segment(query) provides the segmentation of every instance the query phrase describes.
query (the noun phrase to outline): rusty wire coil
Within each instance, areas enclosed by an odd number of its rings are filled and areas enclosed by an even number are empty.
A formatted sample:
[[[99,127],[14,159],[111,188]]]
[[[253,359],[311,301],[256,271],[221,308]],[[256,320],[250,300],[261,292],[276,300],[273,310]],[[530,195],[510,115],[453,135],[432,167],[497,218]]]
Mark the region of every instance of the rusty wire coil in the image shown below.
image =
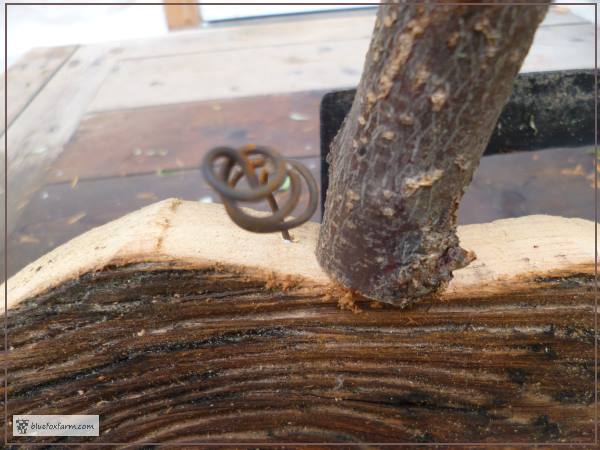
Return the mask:
[[[273,149],[262,146],[247,145],[237,149],[226,147],[218,147],[209,151],[204,159],[202,169],[205,179],[220,196],[230,217],[238,226],[249,231],[260,233],[281,232],[284,239],[291,240],[288,230],[307,222],[316,210],[318,202],[318,187],[314,178],[307,168],[299,162],[283,159],[279,153]],[[238,206],[238,202],[247,202],[256,203],[264,200],[268,202],[272,212],[269,216],[258,217],[247,214]],[[303,179],[308,189],[308,202],[302,213],[293,218],[288,217],[298,206],[302,190],[302,180]],[[283,205],[278,205],[274,195],[289,177],[290,193]],[[244,176],[250,188],[236,188],[238,183]],[[219,171],[215,170],[219,160],[223,160]],[[256,169],[261,169],[257,176]]]

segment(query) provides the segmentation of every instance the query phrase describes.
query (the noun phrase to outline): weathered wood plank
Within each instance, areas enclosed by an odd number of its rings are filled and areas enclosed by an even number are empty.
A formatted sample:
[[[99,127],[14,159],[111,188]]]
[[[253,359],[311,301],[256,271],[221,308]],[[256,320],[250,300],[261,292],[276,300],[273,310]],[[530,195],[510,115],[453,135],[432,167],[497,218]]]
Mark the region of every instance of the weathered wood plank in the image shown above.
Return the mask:
[[[271,42],[271,46],[218,52],[183,54],[154,58],[120,60],[103,85],[98,95],[90,106],[90,111],[95,112],[147,106],[236,97],[243,97],[312,90],[321,90],[355,86],[359,79],[368,43],[367,39],[338,42],[323,42],[282,47],[277,45],[275,41]]]
[[[590,23],[581,17],[573,13],[568,6],[564,5],[550,5],[548,12],[544,20],[540,26],[543,27],[550,26],[554,26],[567,24],[571,25],[576,24]],[[593,9],[592,4],[589,8]]]
[[[34,263],[9,282],[9,413],[84,413],[101,415],[101,435],[94,442],[391,442],[480,442],[591,443],[594,437],[593,222],[538,215],[458,228],[463,246],[478,253],[478,261],[457,272],[447,293],[406,311],[364,301],[331,286],[313,258],[318,227],[311,223],[296,231],[299,242],[287,246],[275,235],[252,235],[233,226],[220,207],[167,200],[85,234]],[[65,438],[62,443],[82,440]]]
[[[220,203],[218,196],[205,182],[200,170],[196,168],[192,170],[166,171],[160,175],[153,173],[143,175],[79,180],[73,188],[71,183],[63,183],[46,186],[32,198],[29,204],[24,208],[14,231],[8,238],[9,263],[8,272],[10,277],[31,262],[69,240],[89,230],[155,202],[175,196],[186,200],[197,201],[212,201]],[[319,183],[320,157],[298,159],[308,168]],[[269,210],[266,202],[253,205],[255,209],[265,211]],[[320,207],[311,220],[320,221]],[[306,190],[304,190],[300,201],[304,203],[308,200]],[[0,269],[3,269],[3,261],[0,261]]]
[[[65,143],[76,129],[83,114],[112,66],[112,59],[107,47],[98,45],[79,48],[69,59],[59,72],[55,74],[45,87],[29,104],[9,129],[7,134],[8,156],[8,232],[12,230],[19,211],[18,205],[26,200],[42,183],[44,172],[49,165],[62,151]]]
[[[206,152],[217,145],[227,145],[236,147],[250,143],[272,146],[288,157],[316,156],[319,151],[319,106],[323,91],[288,94],[187,103],[101,113],[86,116],[69,142],[48,173],[48,180],[52,182],[71,181],[76,177],[83,179],[153,172],[160,169],[197,168]]]
[[[594,203],[594,182],[595,172],[593,148],[582,147],[578,148],[548,149],[540,151],[483,157],[459,208],[459,224],[485,223],[499,219],[534,214],[545,214],[584,218],[590,220],[595,220]]]
[[[288,31],[289,41],[277,34],[292,27],[288,22],[216,30],[211,34],[191,34],[180,41],[162,40],[163,50],[159,42],[151,55],[147,52],[149,42],[121,48],[117,70],[108,77],[99,95],[90,107],[92,112],[231,97],[238,97],[316,89],[338,89],[357,85],[372,29],[373,16],[368,15],[344,19],[327,19],[321,28],[316,27],[318,21],[297,22],[298,30]],[[594,67],[594,24],[579,21],[574,23],[560,23],[540,27],[530,52],[523,65],[522,71],[562,70]],[[306,32],[306,26],[315,27],[316,32]],[[142,53],[135,53],[136,48]]]
[[[7,122],[9,126],[21,112],[46,85],[53,76],[76,50],[76,46],[64,46],[66,47],[37,48],[30,51],[8,70],[8,86],[7,107],[8,113]],[[5,76],[3,72],[0,82],[0,96],[4,100],[5,92]],[[5,113],[3,107],[0,111],[0,134],[4,132]]]
[[[521,71],[526,72],[594,68],[595,44],[594,24],[589,23],[566,25],[547,27],[539,27],[534,42],[523,64]]]
[[[186,54],[219,52],[266,47],[279,46],[284,52],[286,47],[312,43],[327,45],[332,42],[351,39],[369,39],[375,19],[375,9],[338,13],[327,13],[311,14],[214,24],[210,24],[199,30],[176,33],[164,37],[130,41],[120,46],[120,55],[122,59],[139,59]]]
[[[205,183],[199,170],[187,170],[172,172],[166,170],[161,177],[155,173],[134,176],[91,179],[82,178],[71,188],[71,180],[46,186],[35,194],[23,210],[13,234],[9,236],[9,276],[42,255],[81,233],[156,201],[175,196],[188,200],[199,200],[206,197],[219,201]],[[593,198],[594,158],[589,148],[564,148],[525,153],[516,153],[483,158],[459,210],[459,224],[479,223],[531,214],[550,214],[594,220]],[[319,181],[319,157],[301,159],[309,168]],[[312,220],[319,221],[321,215],[316,215]],[[88,161],[95,163],[91,153]],[[113,157],[118,162],[118,154]]]
[[[331,42],[350,39],[369,39],[374,25],[376,9],[341,12],[298,15],[210,25],[202,29],[193,32],[177,33],[164,37],[130,41],[120,46],[120,54],[123,59],[156,57],[170,55],[245,49],[276,45],[283,47],[305,43],[321,43],[326,45]],[[590,24],[583,19],[571,13],[563,6],[551,5],[548,13],[540,27],[580,24]]]

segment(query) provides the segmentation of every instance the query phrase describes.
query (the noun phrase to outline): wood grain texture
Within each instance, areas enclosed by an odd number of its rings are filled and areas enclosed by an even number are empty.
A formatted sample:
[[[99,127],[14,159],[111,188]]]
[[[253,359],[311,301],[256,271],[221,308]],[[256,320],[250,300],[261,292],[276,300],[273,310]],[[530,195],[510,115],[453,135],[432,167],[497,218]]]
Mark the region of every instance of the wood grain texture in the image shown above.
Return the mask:
[[[333,15],[251,23],[236,27],[216,27],[183,34],[165,39],[151,39],[123,44],[118,47],[120,61],[115,72],[111,73],[101,91],[90,107],[93,112],[214,99],[221,97],[238,97],[316,89],[341,89],[357,85],[374,23],[373,11],[360,11],[346,17]],[[549,17],[547,26],[542,25],[538,31],[531,50],[522,67],[524,72],[591,68],[594,64],[594,26],[572,16],[555,13]]]
[[[33,99],[8,130],[7,140],[8,152],[8,189],[10,194],[8,198],[8,232],[12,230],[19,213],[18,206],[40,187],[44,172],[50,164],[61,152],[65,143],[74,131],[101,83],[112,66],[111,55],[107,46],[98,45],[82,47],[73,53],[60,71],[52,77],[41,92]],[[3,196],[4,173],[0,184]]]
[[[7,108],[8,112],[7,121],[9,126],[46,85],[52,77],[64,64],[77,48],[74,46],[63,46],[65,47],[39,48],[31,50],[26,54],[15,64],[9,68],[7,84],[9,89],[5,93],[5,74],[3,73],[0,80],[0,96],[3,100],[6,93]],[[0,111],[0,131],[4,133],[5,112],[3,107]]]
[[[507,442],[568,443],[593,441],[594,396],[593,261],[594,223],[583,220],[533,216],[459,228],[462,244],[478,253],[478,262],[457,272],[449,292],[405,311],[355,298],[329,284],[313,256],[318,226],[309,223],[296,232],[300,242],[286,246],[276,235],[253,235],[234,227],[218,206],[193,204],[169,199],[87,233],[29,266],[9,282],[8,413],[100,413],[101,435],[90,442],[381,442]],[[52,442],[82,442],[82,438],[58,438]],[[28,438],[30,442],[50,442],[50,438]]]
[[[360,70],[367,47],[365,41],[347,40],[333,44],[324,42],[293,45],[283,50],[275,41],[269,46],[217,52],[170,55],[162,57],[138,59],[122,59],[116,64],[116,68],[105,81],[99,93],[90,106],[92,112],[107,111],[146,106],[235,97],[243,97],[312,90],[336,89],[355,86],[360,76]]]
[[[166,37],[157,37],[131,41],[123,43],[119,46],[119,53],[123,59],[158,57],[180,54],[227,51],[277,45],[282,47],[305,43],[321,43],[327,45],[341,40],[358,39],[368,41],[372,32],[376,13],[376,8],[348,11],[322,12],[315,14],[300,14],[215,24],[193,32],[173,33]],[[590,27],[590,23],[566,10],[563,6],[551,5],[547,16],[541,26],[555,28],[554,32],[560,34],[559,29],[566,25],[585,25]]]
[[[46,186],[33,196],[23,208],[14,230],[8,240],[9,265],[7,273],[11,276],[42,255],[82,233],[157,201],[175,196],[187,200],[211,200],[219,202],[214,193],[204,182],[199,169],[148,173],[133,176],[81,179],[72,187],[72,180]],[[594,194],[594,159],[589,148],[560,148],[531,152],[484,157],[461,203],[458,218],[459,225],[490,222],[495,220],[533,214],[559,215],[594,220],[593,198]],[[319,181],[319,157],[300,159]],[[90,168],[94,161],[91,154],[88,160],[80,161]],[[120,154],[113,154],[114,161],[120,160]],[[313,220],[320,221],[320,215],[316,214]],[[158,161],[170,157],[154,157]],[[0,261],[0,273],[4,271]],[[256,210],[262,205],[255,205]]]
[[[9,280],[8,295],[9,308],[26,298],[39,294],[83,273],[101,270],[107,266],[139,263],[148,260],[173,263],[187,267],[203,268],[218,264],[243,267],[251,271],[265,271],[283,276],[300,276],[317,283],[329,283],[329,279],[317,263],[314,254],[316,238],[320,227],[317,223],[310,222],[294,230],[299,242],[289,246],[275,234],[254,234],[234,226],[221,205],[184,201],[172,198],[153,204],[100,227],[95,228],[61,246],[29,265]],[[476,251],[477,262],[457,271],[444,296],[459,292],[466,296],[473,288],[480,294],[483,285],[488,290],[510,291],[518,285],[514,283],[527,275],[544,276],[578,267],[582,270],[589,270],[593,265],[594,223],[583,219],[571,219],[542,215],[535,215],[521,218],[499,220],[488,224],[475,224],[458,227],[458,235],[461,243],[467,250]],[[188,239],[197,232],[202,234],[196,239]]]
[[[189,54],[225,52],[264,47],[279,47],[284,54],[289,50],[292,55],[294,46],[301,44],[317,44],[328,45],[333,42],[351,39],[368,39],[372,31],[376,10],[355,10],[344,12],[293,15],[240,21],[224,22],[208,25],[198,30],[171,34],[167,37],[157,37],[123,43],[120,47],[121,59],[140,59]]]
[[[250,143],[272,146],[287,157],[317,156],[319,151],[319,106],[323,91],[310,91],[297,93],[187,103],[101,113],[86,116],[60,156],[52,166],[47,179],[50,183],[70,181],[77,177],[81,180],[95,178],[145,173],[172,169],[197,168],[206,152],[218,145],[237,147]]]
[[[173,197],[191,201],[212,202],[221,203],[220,197],[206,183],[200,169],[167,171],[161,174],[152,173],[133,176],[90,179],[79,180],[75,186],[70,182],[46,186],[24,207],[15,230],[8,238],[8,276],[12,276],[26,265],[71,239],[89,230],[156,202]],[[320,162],[318,157],[299,159],[310,171],[318,182]],[[256,210],[269,211],[267,201],[253,205]],[[303,190],[300,202],[305,205],[308,200],[307,191]],[[320,221],[320,207],[311,220]],[[0,261],[0,268],[3,272],[3,261]]]

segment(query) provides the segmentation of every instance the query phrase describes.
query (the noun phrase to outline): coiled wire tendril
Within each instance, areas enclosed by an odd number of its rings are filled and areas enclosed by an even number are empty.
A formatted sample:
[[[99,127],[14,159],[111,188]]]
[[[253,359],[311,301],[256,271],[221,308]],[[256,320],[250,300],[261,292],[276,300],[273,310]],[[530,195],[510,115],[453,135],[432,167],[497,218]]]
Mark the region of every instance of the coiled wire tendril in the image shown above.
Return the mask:
[[[202,169],[205,179],[220,196],[230,217],[238,226],[249,231],[260,233],[281,232],[284,239],[291,240],[288,230],[298,226],[309,220],[316,210],[318,201],[318,187],[314,178],[307,168],[299,162],[283,159],[279,153],[273,149],[262,146],[247,145],[238,149],[219,147],[210,150],[204,158]],[[238,202],[258,202],[266,199],[272,211],[270,216],[258,217],[247,214],[238,206]],[[286,220],[299,203],[302,187],[301,177],[308,187],[308,202],[301,214],[296,217]],[[282,186],[288,176],[290,181],[290,194],[282,206],[278,205],[274,195]],[[250,188],[236,188],[237,184],[244,176]],[[219,159],[225,160],[217,173],[215,166]],[[258,175],[255,169],[262,169]],[[272,173],[268,171],[270,165]]]

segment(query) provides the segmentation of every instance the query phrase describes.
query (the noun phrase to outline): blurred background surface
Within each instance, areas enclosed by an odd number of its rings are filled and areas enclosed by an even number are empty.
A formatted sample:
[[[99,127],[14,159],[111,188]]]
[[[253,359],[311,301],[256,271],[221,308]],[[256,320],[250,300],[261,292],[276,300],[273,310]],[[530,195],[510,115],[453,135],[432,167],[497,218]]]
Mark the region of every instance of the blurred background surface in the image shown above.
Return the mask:
[[[268,5],[253,5],[251,0],[236,1],[245,5],[218,5],[219,1],[212,1],[210,5],[193,5],[181,7],[157,7],[153,5],[140,5],[135,3],[149,3],[143,0],[125,2],[121,5],[66,6],[34,5],[9,5],[8,33],[10,37],[8,47],[8,66],[13,64],[30,49],[40,47],[95,43],[138,38],[162,36],[169,33],[168,14],[177,22],[171,31],[222,25],[220,22],[253,19],[264,17],[360,9],[374,9],[376,5],[368,6],[359,0],[331,0],[329,5],[282,5],[276,0],[264,0],[259,3],[272,3]],[[564,9],[576,17],[594,23],[595,15],[594,0],[566,0],[557,3],[580,3],[576,5],[565,6]],[[4,57],[4,36],[1,35],[1,52]],[[3,8],[0,12],[3,26],[5,19]],[[90,1],[80,0],[76,3],[93,3]],[[10,3],[27,3],[18,0]],[[351,3],[363,3],[352,6]],[[588,2],[589,6],[580,4]]]
[[[203,181],[198,167],[204,153],[213,146],[258,143],[273,146],[289,157],[302,160],[319,180],[319,102],[326,91],[355,87],[359,80],[376,12],[375,7],[333,5],[326,10],[311,11],[280,5],[133,5],[8,5],[8,14],[8,148],[8,269],[10,275],[55,247],[85,231],[164,198],[174,197],[203,202],[220,201]],[[485,157],[461,206],[459,223],[487,222],[499,218],[541,213],[594,219],[594,149],[589,146]],[[594,4],[576,6],[553,5],[537,34],[522,71],[562,70],[594,67],[595,38],[593,20]]]

